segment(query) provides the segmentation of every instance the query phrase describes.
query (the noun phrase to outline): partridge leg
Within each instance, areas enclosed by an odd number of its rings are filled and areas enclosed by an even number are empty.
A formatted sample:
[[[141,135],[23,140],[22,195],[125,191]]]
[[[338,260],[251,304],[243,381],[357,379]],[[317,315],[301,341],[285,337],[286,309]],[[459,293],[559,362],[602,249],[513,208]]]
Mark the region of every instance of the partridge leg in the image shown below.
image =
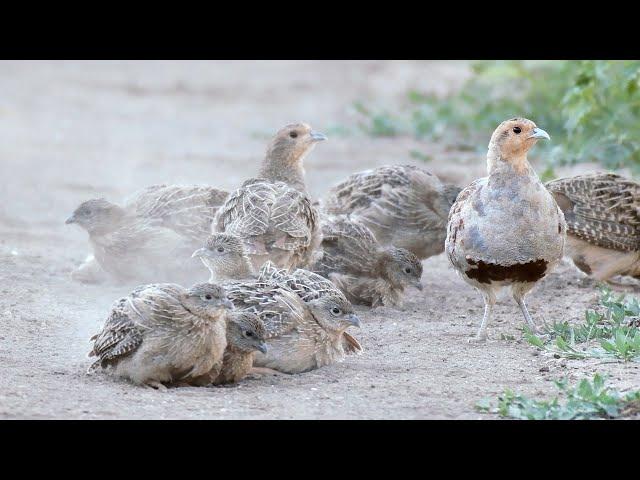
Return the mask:
[[[495,303],[495,295],[488,293],[483,294],[485,304],[485,308],[483,318],[480,326],[475,337],[469,339],[468,342],[471,343],[481,343],[486,341],[487,337],[486,328],[487,330],[487,325],[492,313],[493,307]]]
[[[524,300],[524,296],[516,295],[514,293],[514,298],[518,304],[525,318],[527,324],[532,333],[540,333],[540,329],[536,326],[527,308]]]
[[[533,288],[534,284],[532,283],[523,283],[519,284],[515,284],[512,288],[512,294],[514,299],[517,303],[520,308],[528,326],[532,333],[541,333],[541,331],[535,324],[528,310],[524,299],[527,293]]]

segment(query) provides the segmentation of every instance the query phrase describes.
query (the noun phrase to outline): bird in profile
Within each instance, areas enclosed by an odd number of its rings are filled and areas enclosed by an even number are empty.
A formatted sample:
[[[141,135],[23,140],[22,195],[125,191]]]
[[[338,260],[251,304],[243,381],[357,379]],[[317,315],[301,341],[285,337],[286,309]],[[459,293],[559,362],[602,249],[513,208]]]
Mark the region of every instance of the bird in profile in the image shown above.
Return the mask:
[[[331,280],[347,297],[351,302],[375,307],[381,305],[401,306],[406,287],[413,286],[422,291],[421,277],[423,269],[420,260],[408,250],[391,246],[384,247],[379,244],[370,229],[357,217],[350,217],[345,215],[323,216],[322,227],[322,253],[309,269]]]
[[[325,297],[333,299],[341,306],[339,310],[353,314],[353,306],[344,294],[328,279],[316,273],[303,269],[297,269],[291,273],[284,269],[279,269],[269,261],[262,266],[258,276],[258,281],[278,284],[293,292],[307,304]],[[357,339],[348,332],[343,330],[342,335],[343,350],[347,353],[361,353],[363,349]],[[349,317],[352,322],[351,326],[360,327],[360,321],[356,316]]]
[[[332,188],[321,202],[321,208],[328,214],[348,214],[358,217],[372,232],[380,244],[409,250],[420,259],[424,259],[444,251],[448,213],[460,190],[457,186],[446,184],[428,171],[412,165],[387,165],[354,174]]]
[[[244,311],[234,311],[229,314],[226,335],[227,344],[224,354],[222,367],[217,377],[213,380],[213,384],[218,385],[238,382],[244,378],[251,372],[256,351],[267,355],[268,350],[266,339],[267,333],[263,323],[255,313],[246,310]]]
[[[617,174],[609,173],[593,173],[553,180],[545,184],[564,213],[567,225],[567,243],[565,249],[565,255],[569,256],[580,270],[599,281],[609,281],[616,275],[630,276],[640,280],[640,184]]]
[[[349,326],[359,326],[359,320],[344,297],[329,295],[306,302],[289,289],[273,282],[249,281],[251,282],[228,282],[224,284],[228,296],[238,311],[247,310],[256,314],[263,321],[266,331],[267,354],[256,352],[254,363],[258,373],[268,373],[279,372],[291,374],[305,372],[343,360],[345,356],[343,333]]]
[[[152,284],[139,287],[115,303],[101,331],[90,339],[95,343],[89,355],[99,358],[89,367],[90,372],[100,368],[112,368],[116,375],[127,378],[137,384],[163,389],[168,385],[178,383],[205,385],[217,378],[222,368],[224,355],[227,344],[226,336],[228,311],[233,307],[223,288],[216,284],[195,284],[188,290],[176,284]]]
[[[527,159],[527,152],[541,139],[549,139],[549,135],[528,119],[515,118],[501,123],[492,135],[487,154],[488,176],[474,181],[460,193],[450,211],[446,241],[446,252],[452,265],[464,280],[482,293],[486,309],[475,340],[483,342],[486,338],[486,328],[496,300],[496,292],[503,287],[510,287],[514,299],[519,306],[530,329],[535,332],[536,328],[525,304],[525,297],[535,284],[555,268],[562,257],[566,234],[566,226],[563,214],[553,197],[540,181]]]
[[[194,271],[198,272],[198,266],[189,258],[194,249],[208,235],[215,213],[226,197],[228,193],[209,187],[197,185],[178,186],[154,185],[135,194],[121,207],[102,198],[84,201],[65,222],[69,224],[76,224],[88,232],[92,252],[84,263],[72,275],[72,279],[87,283],[100,282],[110,278],[121,281],[151,282],[168,281],[192,281]]]
[[[241,238],[255,270],[268,260],[283,268],[293,268],[308,264],[322,239],[317,222],[317,213],[306,192],[303,161],[317,143],[326,139],[323,134],[313,131],[308,124],[300,123],[286,126],[280,130],[270,142],[258,178],[251,178],[244,182],[240,188],[230,194],[223,206],[219,209],[213,228],[213,233],[230,233]]]

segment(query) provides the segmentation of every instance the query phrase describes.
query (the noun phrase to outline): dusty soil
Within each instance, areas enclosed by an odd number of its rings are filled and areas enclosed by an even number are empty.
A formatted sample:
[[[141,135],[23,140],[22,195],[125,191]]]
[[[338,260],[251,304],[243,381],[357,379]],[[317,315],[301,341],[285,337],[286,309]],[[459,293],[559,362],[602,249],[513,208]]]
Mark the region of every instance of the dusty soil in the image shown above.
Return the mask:
[[[248,380],[232,388],[182,388],[160,393],[100,374],[87,376],[89,337],[99,329],[113,300],[130,291],[130,285],[86,286],[73,283],[68,276],[87,254],[86,233],[64,225],[64,220],[82,199],[102,195],[117,202],[140,187],[159,182],[209,183],[230,190],[255,171],[265,146],[265,138],[287,122],[305,120],[321,131],[337,125],[353,125],[356,119],[350,106],[357,98],[380,106],[398,104],[409,87],[442,93],[461,84],[469,73],[466,63],[423,62],[1,62],[0,67],[0,363],[0,418],[280,418],[493,418],[474,411],[475,401],[501,393],[506,387],[531,395],[546,395],[555,392],[552,380],[566,375],[573,380],[601,371],[620,389],[638,387],[638,364],[567,361],[540,354],[521,340],[522,318],[515,304],[506,299],[497,306],[487,345],[466,344],[482,317],[482,298],[455,275],[443,254],[425,261],[424,292],[411,292],[404,312],[383,307],[373,311],[360,309],[364,324],[359,335],[366,352],[342,363],[305,374]],[[408,152],[416,147],[434,157],[425,167],[450,181],[465,184],[484,173],[483,155],[446,151],[445,147],[405,138],[377,139],[356,135],[333,137],[315,150],[306,161],[310,192],[316,196],[351,172],[386,163],[414,163]],[[596,291],[579,283],[582,275],[566,262],[535,289],[528,300],[535,319],[582,319],[584,310],[596,302]]]

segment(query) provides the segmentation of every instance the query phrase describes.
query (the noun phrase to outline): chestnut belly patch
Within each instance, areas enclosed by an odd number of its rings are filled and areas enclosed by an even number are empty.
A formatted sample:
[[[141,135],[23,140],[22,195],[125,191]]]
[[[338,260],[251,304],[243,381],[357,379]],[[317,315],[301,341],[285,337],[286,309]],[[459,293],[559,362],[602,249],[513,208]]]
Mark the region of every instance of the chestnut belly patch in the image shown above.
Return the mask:
[[[538,260],[506,266],[489,263],[479,260],[478,261],[468,258],[466,258],[467,263],[475,267],[465,271],[466,276],[479,282],[488,284],[495,281],[535,282],[541,279],[546,273],[548,262],[545,260]]]

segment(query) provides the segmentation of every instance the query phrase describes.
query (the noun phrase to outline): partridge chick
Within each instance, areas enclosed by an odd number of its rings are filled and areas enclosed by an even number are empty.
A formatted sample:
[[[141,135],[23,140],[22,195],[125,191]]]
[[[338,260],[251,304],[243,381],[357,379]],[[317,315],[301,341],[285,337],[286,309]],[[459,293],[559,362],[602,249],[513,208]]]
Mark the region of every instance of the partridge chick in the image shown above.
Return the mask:
[[[192,256],[200,259],[210,272],[210,282],[220,282],[228,280],[249,280],[256,277],[253,270],[253,266],[242,241],[239,237],[226,233],[211,234],[207,239],[205,246],[193,252]]]
[[[446,235],[447,215],[461,188],[442,183],[436,176],[419,167],[408,165],[388,165],[354,174],[331,189],[322,202],[323,209],[329,214],[350,214],[357,215],[373,233],[378,242],[383,245],[399,247],[410,251],[420,259],[424,259],[442,252]]]
[[[474,181],[459,194],[450,211],[446,241],[446,251],[452,265],[465,281],[480,291],[484,297],[485,313],[475,340],[486,340],[486,329],[496,298],[496,292],[502,287],[509,287],[530,328],[535,331],[535,325],[525,305],[525,296],[537,282],[554,269],[561,259],[566,235],[565,220],[553,197],[542,184],[527,159],[527,152],[540,139],[549,139],[549,135],[528,119],[515,118],[501,123],[492,135],[487,154],[488,176]]]
[[[301,123],[286,126],[278,132],[269,145],[260,173],[260,177],[246,180],[241,187],[230,195],[218,212],[213,231],[234,234],[241,238],[256,270],[269,259],[282,268],[291,268],[308,264],[321,241],[321,236],[317,223],[317,213],[306,193],[304,178],[303,160],[318,142],[326,139],[325,135],[312,131],[308,125]]]
[[[580,270],[600,281],[607,281],[616,275],[625,275],[640,278],[640,184],[613,173],[597,173],[553,180],[546,184],[547,189],[551,192],[564,214],[567,224],[567,243],[565,252]]]
[[[216,212],[228,197],[228,192],[204,185],[169,185],[164,184],[151,186],[134,193],[125,203],[125,207],[134,210],[137,216],[147,219],[155,220],[158,225],[172,230],[182,237],[200,243],[209,235]]]
[[[220,373],[226,346],[227,314],[232,305],[226,296],[224,289],[217,285],[209,284],[196,284],[187,290],[176,284],[152,284],[139,287],[128,296],[116,302],[101,332],[93,337],[94,345],[89,355],[99,357],[89,370],[113,367],[116,375],[127,378],[137,384],[160,388],[167,384],[179,382],[200,385],[211,383]]]
[[[208,234],[215,212],[228,193],[209,187],[196,185],[178,186],[155,185],[137,193],[121,207],[102,199],[93,199],[82,203],[67,220],[66,224],[77,224],[88,232],[93,253],[88,258],[72,275],[74,279],[83,282],[96,282],[111,277],[117,280],[144,282],[155,281],[191,281],[194,273],[198,271],[197,265],[190,259],[190,255]]]
[[[255,351],[267,354],[268,350],[266,342],[266,331],[263,323],[255,313],[248,311],[239,311],[230,313],[227,323],[227,330],[226,334],[227,346],[224,353],[221,371],[213,382],[217,385],[238,382],[249,374],[253,366]]]
[[[268,302],[269,308],[258,313],[267,326],[283,322],[282,317],[303,315],[290,313],[296,310],[297,301],[288,301],[289,296],[282,294],[281,289],[295,293],[304,303],[329,295],[340,298],[340,304],[348,304],[347,311],[352,312],[352,306],[332,282],[321,276],[306,270],[298,269],[291,274],[274,266],[271,262],[266,262],[257,275],[250,270],[242,242],[238,238],[228,234],[213,234],[207,241],[207,246],[194,252],[194,256],[200,257],[205,266],[210,270],[211,278],[223,283],[226,289],[235,293],[229,293],[237,308],[251,308],[257,312],[252,296],[255,291],[262,292],[263,298],[276,300]],[[360,353],[363,349],[355,338],[345,331],[342,335],[345,353]],[[275,308],[280,312],[275,319],[268,313]],[[243,295],[238,295],[238,288],[244,291]]]
[[[254,366],[261,368],[286,373],[301,373],[343,360],[345,353],[344,331],[351,326],[359,326],[359,320],[348,301],[341,295],[328,295],[305,302],[297,295],[285,287],[272,282],[227,282],[225,286],[228,295],[238,310],[248,310],[258,315],[265,325],[268,350],[266,354],[261,352],[255,354]]]
[[[321,245],[322,253],[318,260],[309,269],[331,280],[347,297],[351,302],[375,307],[381,305],[401,306],[405,288],[412,285],[422,291],[420,280],[423,269],[420,260],[408,250],[391,246],[383,247],[379,244],[371,231],[357,217],[351,218],[344,215],[323,218],[322,229],[323,240]]]
[[[350,302],[345,296],[331,281],[316,273],[303,269],[297,269],[291,273],[286,270],[275,267],[271,262],[266,262],[260,270],[258,277],[258,281],[277,284],[283,286],[294,293],[306,303],[314,301],[324,297],[338,298],[341,304],[346,305],[346,310],[352,312],[353,308]],[[363,351],[362,347],[356,338],[352,336],[349,332],[343,331],[342,336],[343,348],[346,353],[354,353],[358,354]],[[359,319],[352,318],[354,321],[353,326],[360,327]]]

